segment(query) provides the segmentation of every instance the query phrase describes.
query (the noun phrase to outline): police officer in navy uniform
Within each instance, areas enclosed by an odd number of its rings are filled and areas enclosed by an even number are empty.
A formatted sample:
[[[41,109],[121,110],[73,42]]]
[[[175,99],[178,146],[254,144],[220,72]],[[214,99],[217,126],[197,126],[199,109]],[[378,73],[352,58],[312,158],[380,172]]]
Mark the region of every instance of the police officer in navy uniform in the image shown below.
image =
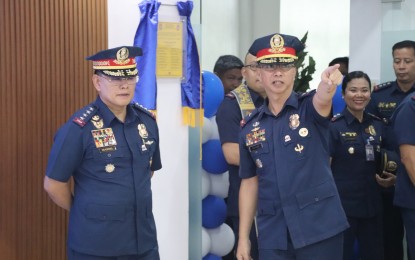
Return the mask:
[[[294,79],[297,72],[295,65],[297,53],[303,50],[304,46],[296,37],[282,34],[274,34],[257,39],[254,43],[252,53],[256,53],[258,65],[258,77],[266,92],[267,97],[263,106],[253,111],[244,121],[240,136],[240,175],[242,179],[239,196],[240,218],[240,226],[237,256],[238,260],[250,260],[250,250],[249,233],[255,214],[258,228],[259,260],[295,259],[300,260],[312,259],[329,260],[342,258],[343,231],[348,227],[347,221],[329,165],[328,140],[328,127],[333,95],[342,78],[337,65],[327,68],[322,74],[318,89],[305,94],[298,94],[293,91]]]
[[[250,113],[257,107],[261,106],[264,101],[265,92],[256,76],[256,69],[257,65],[255,56],[247,52],[245,59],[245,65],[242,69],[242,74],[245,80],[244,84],[227,94],[218,109],[216,116],[216,120],[223,152],[229,168],[229,188],[227,200],[227,219],[226,223],[231,227],[235,235],[235,246],[229,257],[228,255],[223,259],[236,259],[236,247],[238,238],[239,222],[239,214],[238,199],[241,180],[239,176],[239,141],[240,123],[243,117]],[[255,226],[252,226],[250,233],[251,249],[251,255],[254,260],[258,260],[258,250]]]
[[[415,92],[415,42],[406,40],[397,43],[392,47],[393,63],[393,67],[396,77],[396,81],[386,83],[375,86],[374,90],[371,96],[371,100],[367,108],[367,111],[381,118],[385,125],[385,134],[387,138],[385,145],[386,149],[391,150],[395,150],[394,136],[390,122],[390,118],[395,110],[405,97],[411,93]],[[382,178],[378,178],[378,182],[387,189],[382,191],[383,206],[384,238],[385,260],[403,260],[403,239],[404,233],[401,215],[398,207],[393,206],[395,176],[387,173]]]
[[[142,50],[137,47],[124,46],[102,51],[86,59],[93,61],[94,74],[91,79],[98,95],[95,101],[75,113],[57,132],[49,157],[44,183],[44,187],[52,200],[59,206],[69,211],[68,244],[68,259],[84,260],[95,259],[134,259],[159,260],[156,230],[152,209],[151,179],[153,172],[161,168],[158,127],[152,113],[137,104],[131,104],[138,74],[134,57],[142,55]],[[69,182],[72,177],[74,181],[74,190],[72,194]]]
[[[398,107],[395,112],[392,119],[394,132],[396,136],[396,140],[400,153],[401,158],[403,165],[398,170],[395,194],[394,204],[400,207],[406,233],[406,237],[408,252],[408,260],[415,260],[415,178],[415,99],[415,94],[413,93],[406,98]]]
[[[380,170],[383,124],[379,118],[364,111],[370,99],[371,89],[371,81],[367,74],[361,71],[354,71],[345,76],[342,83],[342,93],[346,106],[344,110],[333,118],[330,127],[330,138],[329,142],[332,172],[338,189],[342,204],[347,216],[350,227],[344,233],[343,259],[353,259],[355,238],[357,239],[361,258],[367,260],[383,260],[382,219],[382,208],[381,191],[375,177]]]

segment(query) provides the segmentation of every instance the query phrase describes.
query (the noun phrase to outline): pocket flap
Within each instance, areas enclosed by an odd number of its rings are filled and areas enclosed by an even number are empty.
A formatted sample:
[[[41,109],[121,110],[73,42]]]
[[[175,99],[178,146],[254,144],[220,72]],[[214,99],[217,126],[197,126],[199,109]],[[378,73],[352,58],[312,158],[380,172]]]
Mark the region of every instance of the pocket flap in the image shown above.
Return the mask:
[[[313,188],[301,193],[296,196],[298,204],[300,209],[302,209],[312,204],[317,203],[320,201],[325,199],[336,195],[337,191],[334,186],[332,182],[326,182],[324,183],[319,185]]]
[[[90,219],[94,219],[103,221],[112,220],[116,220],[123,221],[125,218],[126,211],[124,206],[104,205],[93,204],[89,204],[86,209],[86,217]]]

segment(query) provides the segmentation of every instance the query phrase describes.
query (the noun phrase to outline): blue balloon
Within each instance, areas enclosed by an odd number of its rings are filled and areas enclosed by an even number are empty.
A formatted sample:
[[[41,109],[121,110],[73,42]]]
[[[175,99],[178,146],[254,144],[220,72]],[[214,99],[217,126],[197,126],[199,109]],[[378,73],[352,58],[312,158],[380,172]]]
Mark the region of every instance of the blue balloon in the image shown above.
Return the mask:
[[[209,229],[218,227],[222,224],[223,224],[226,219],[227,210],[226,205],[224,199],[221,198],[216,196],[210,195],[209,195],[204,199],[202,201],[202,226],[205,228],[209,228]]]
[[[213,254],[209,254],[211,253],[207,254],[208,255],[204,256],[202,260],[222,260],[222,258]]]
[[[210,173],[215,174],[221,174],[227,171],[228,170],[228,166],[223,153],[221,146],[220,140],[215,139],[205,142],[202,146],[202,166],[204,170]]]
[[[204,116],[209,118],[215,115],[219,106],[222,101],[224,97],[224,90],[223,85],[221,81],[218,76],[211,72],[207,71],[202,71],[202,78],[203,98]]]

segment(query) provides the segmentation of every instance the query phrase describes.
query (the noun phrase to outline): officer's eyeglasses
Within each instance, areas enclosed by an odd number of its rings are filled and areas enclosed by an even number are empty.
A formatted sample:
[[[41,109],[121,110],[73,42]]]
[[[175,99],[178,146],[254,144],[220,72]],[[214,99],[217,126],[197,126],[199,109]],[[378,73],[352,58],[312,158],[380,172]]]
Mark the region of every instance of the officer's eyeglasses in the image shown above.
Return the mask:
[[[276,70],[287,71],[296,66],[292,63],[288,64],[281,64],[271,63],[269,64],[262,64],[258,65],[258,67],[266,71],[272,72]]]
[[[253,71],[257,71],[255,70],[259,67],[258,66],[257,64],[249,64],[251,65],[246,65],[243,67],[251,69]]]
[[[136,83],[138,82],[138,78],[137,76],[135,77],[117,78],[110,78],[105,76],[101,74],[96,74],[100,77],[103,78],[108,81],[110,86],[115,88],[119,88],[124,85],[126,85],[129,87],[135,87]]]

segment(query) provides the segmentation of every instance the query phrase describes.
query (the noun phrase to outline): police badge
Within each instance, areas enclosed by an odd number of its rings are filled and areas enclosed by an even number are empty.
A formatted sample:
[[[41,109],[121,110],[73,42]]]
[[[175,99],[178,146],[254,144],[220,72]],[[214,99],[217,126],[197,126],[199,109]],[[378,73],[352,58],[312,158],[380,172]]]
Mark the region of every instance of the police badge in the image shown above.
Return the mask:
[[[138,124],[137,128],[138,128],[139,133],[140,137],[144,139],[147,138],[148,138],[148,133],[146,129],[146,126],[143,124]]]
[[[299,116],[298,114],[294,114],[289,117],[289,125],[290,129],[294,130],[300,125]]]

